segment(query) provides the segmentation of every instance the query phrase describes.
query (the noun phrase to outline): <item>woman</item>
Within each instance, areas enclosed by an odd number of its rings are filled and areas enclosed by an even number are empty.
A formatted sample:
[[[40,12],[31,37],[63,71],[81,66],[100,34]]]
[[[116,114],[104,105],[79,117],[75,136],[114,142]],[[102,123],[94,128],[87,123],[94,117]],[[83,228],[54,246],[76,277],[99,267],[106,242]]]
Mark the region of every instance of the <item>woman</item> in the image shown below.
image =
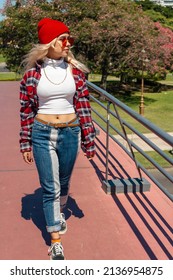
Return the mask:
[[[88,69],[74,58],[70,50],[74,41],[70,34],[69,28],[62,22],[44,17],[38,24],[38,35],[39,43],[33,47],[24,60],[26,70],[20,85],[20,96],[21,108],[20,112],[21,120],[20,141],[21,151],[25,162],[31,164],[34,158],[36,164],[43,193],[43,208],[46,220],[47,230],[50,234],[51,238],[51,245],[48,252],[52,260],[64,259],[64,254],[61,239],[61,234],[66,233],[67,227],[65,217],[62,211],[66,204],[68,196],[70,178],[81,143],[89,160],[95,155],[95,148],[94,144],[95,132],[91,117],[91,110],[89,100],[89,93],[86,86],[85,77],[83,72],[88,72]]]

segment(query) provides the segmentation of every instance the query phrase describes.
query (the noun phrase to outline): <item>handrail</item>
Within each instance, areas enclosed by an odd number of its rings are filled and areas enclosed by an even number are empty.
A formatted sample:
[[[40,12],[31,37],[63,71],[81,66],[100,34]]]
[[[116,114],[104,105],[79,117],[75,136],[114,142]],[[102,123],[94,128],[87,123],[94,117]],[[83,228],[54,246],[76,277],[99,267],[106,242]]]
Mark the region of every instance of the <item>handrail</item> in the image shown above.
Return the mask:
[[[92,110],[106,125],[106,129],[95,119],[93,118],[96,124],[102,129],[106,132],[106,181],[108,177],[108,163],[109,165],[108,157],[109,137],[111,137],[116,143],[122,147],[129,156],[133,159],[135,163],[140,176],[141,178],[141,174],[140,170],[143,170],[152,181],[173,201],[173,195],[169,193],[161,183],[157,181],[152,174],[141,165],[141,163],[136,160],[133,150],[133,148],[145,157],[149,161],[153,164],[154,167],[164,175],[167,179],[173,183],[173,176],[170,174],[163,168],[145,152],[136,144],[132,140],[128,139],[126,128],[130,129],[131,131],[139,137],[145,142],[163,158],[169,163],[173,166],[173,159],[167,155],[158,147],[151,141],[125,120],[121,118],[118,112],[117,107],[122,110],[139,123],[145,127],[159,138],[169,145],[173,148],[173,137],[166,132],[162,130],[154,124],[145,118],[134,111],[129,107],[110,94],[106,91],[100,88],[96,85],[88,81],[87,82],[88,88],[97,93],[104,98],[105,102],[107,102],[107,106],[101,102],[95,97],[90,93],[90,98],[100,106],[107,112],[107,120],[98,112],[93,107]],[[126,141],[129,147],[130,151],[119,141],[109,132],[110,128],[112,129]],[[121,127],[123,132],[120,131],[114,126],[110,123],[110,114],[119,121]],[[114,111],[110,110],[110,105],[113,104]]]

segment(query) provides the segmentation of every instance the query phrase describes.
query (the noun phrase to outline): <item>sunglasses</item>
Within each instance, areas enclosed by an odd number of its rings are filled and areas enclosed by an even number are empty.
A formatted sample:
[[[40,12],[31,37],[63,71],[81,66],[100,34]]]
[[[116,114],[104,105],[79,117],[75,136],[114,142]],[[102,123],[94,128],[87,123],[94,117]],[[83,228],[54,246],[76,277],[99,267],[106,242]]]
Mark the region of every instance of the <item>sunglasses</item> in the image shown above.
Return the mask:
[[[65,47],[66,47],[68,41],[72,47],[74,44],[74,38],[70,36],[63,36],[57,39],[62,42],[62,46]]]

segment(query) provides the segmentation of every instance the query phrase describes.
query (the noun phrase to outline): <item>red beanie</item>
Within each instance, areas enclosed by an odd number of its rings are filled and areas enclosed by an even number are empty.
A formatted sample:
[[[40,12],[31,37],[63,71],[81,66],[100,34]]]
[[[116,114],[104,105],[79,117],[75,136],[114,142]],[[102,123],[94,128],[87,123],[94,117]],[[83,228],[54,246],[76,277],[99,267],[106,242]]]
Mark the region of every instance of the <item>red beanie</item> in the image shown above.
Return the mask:
[[[68,28],[64,23],[57,20],[55,20],[48,18],[43,18],[43,19],[39,21],[38,26],[38,36],[40,44],[47,44],[51,42],[54,39],[60,35],[64,33],[68,33],[70,32]]]

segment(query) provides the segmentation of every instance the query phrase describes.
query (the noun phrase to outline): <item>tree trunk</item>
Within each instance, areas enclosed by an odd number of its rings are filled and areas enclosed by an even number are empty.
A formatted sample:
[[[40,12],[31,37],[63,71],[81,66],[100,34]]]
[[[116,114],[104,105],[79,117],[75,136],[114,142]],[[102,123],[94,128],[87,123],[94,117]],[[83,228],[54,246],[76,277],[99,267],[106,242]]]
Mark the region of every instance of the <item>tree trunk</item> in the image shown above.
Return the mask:
[[[107,65],[107,61],[103,61],[105,62],[103,65],[102,69],[102,73],[100,74],[102,74],[100,87],[105,90],[106,90],[107,84],[107,79],[108,73],[107,68],[108,70]],[[100,100],[104,101],[106,99],[102,96],[100,96]]]
[[[102,71],[101,84],[101,89],[102,87],[105,91],[106,90],[107,84],[107,78],[108,74],[104,72],[104,74]]]
[[[102,73],[101,82],[101,86],[100,84],[101,88],[103,88],[105,90],[106,90],[107,84],[107,78],[108,74],[107,69],[107,63],[105,63],[105,64],[102,68]]]
[[[127,75],[125,73],[121,73],[120,78],[120,84],[126,84],[127,80]]]

